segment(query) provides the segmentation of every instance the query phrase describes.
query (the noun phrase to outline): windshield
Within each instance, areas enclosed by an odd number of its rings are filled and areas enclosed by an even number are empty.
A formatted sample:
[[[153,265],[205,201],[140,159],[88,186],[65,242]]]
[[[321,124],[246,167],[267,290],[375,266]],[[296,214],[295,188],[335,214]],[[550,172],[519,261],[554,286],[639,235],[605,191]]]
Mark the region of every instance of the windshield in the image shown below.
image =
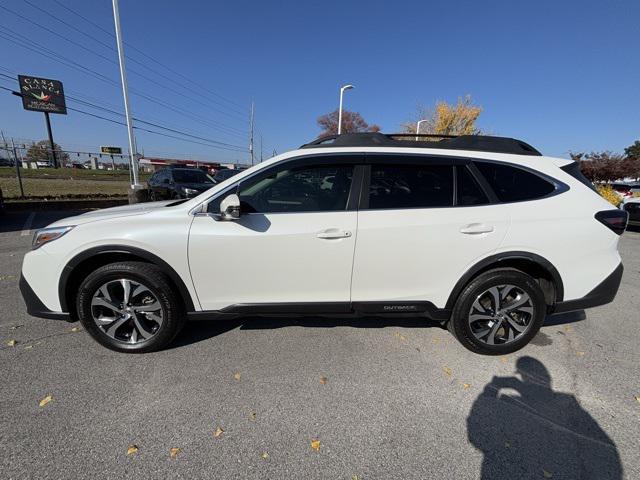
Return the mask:
[[[201,170],[189,170],[184,169],[180,170],[173,170],[174,181],[178,183],[213,183],[213,180]]]

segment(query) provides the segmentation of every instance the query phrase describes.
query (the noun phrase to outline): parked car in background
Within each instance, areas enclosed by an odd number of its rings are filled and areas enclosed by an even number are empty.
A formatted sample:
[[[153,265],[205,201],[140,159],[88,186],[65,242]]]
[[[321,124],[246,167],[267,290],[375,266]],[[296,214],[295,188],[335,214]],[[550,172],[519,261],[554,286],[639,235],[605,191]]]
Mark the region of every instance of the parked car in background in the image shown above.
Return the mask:
[[[105,347],[124,352],[145,352],[167,347],[188,319],[213,320],[245,315],[277,314],[404,317],[408,315],[439,321],[468,349],[482,354],[503,355],[524,347],[535,336],[549,313],[581,310],[613,301],[624,272],[617,246],[628,216],[601,197],[572,160],[546,157],[526,143],[515,139],[472,135],[427,142],[400,140],[404,136],[363,133],[320,138],[296,150],[261,163],[185,202],[159,202],[118,207],[63,219],[35,233],[32,250],[24,256],[20,285],[29,313],[46,318],[80,320],[88,333]],[[182,174],[203,174],[197,170],[167,169],[157,176],[169,175],[176,183]]]
[[[620,207],[622,209],[628,213],[628,225],[638,227],[640,227],[640,197],[629,197],[624,200]]]
[[[192,168],[176,168],[168,167],[160,170],[154,173],[147,183],[149,192],[149,200],[154,201],[169,199],[181,199],[194,197],[214,186],[215,182],[212,178],[200,169]]]
[[[226,169],[221,169],[217,171],[213,178],[216,183],[219,183],[232,177],[236,175],[242,171],[238,169],[230,169],[224,168]]]
[[[634,183],[617,182],[612,184],[611,183],[611,187],[622,200],[633,196],[633,191],[635,188],[636,192],[640,187],[640,184]]]

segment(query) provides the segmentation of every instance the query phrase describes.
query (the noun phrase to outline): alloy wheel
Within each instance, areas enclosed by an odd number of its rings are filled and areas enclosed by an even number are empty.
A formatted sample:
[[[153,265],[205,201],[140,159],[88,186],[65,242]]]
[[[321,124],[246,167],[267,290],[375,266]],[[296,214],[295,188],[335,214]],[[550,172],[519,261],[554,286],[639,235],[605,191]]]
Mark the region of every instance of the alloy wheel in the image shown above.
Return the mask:
[[[92,317],[98,328],[111,338],[127,343],[134,344],[148,340],[158,332],[163,322],[164,316],[163,310],[157,297],[146,285],[133,280],[124,278],[106,282],[99,287],[94,294],[91,301],[91,311]]]
[[[478,295],[473,303],[468,316],[468,322],[472,333],[476,339],[488,345],[502,345],[511,343],[518,339],[528,331],[533,322],[535,312],[532,300],[528,294],[521,288],[513,285],[498,285],[490,288]]]

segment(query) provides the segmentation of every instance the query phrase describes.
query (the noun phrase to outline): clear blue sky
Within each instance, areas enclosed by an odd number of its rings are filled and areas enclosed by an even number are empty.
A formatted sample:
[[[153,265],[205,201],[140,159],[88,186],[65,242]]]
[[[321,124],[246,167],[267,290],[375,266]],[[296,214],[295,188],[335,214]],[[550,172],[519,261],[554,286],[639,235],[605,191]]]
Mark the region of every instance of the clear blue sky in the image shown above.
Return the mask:
[[[337,107],[339,85],[352,82],[357,88],[347,93],[345,108],[361,112],[367,121],[381,125],[384,132],[398,131],[400,123],[414,116],[417,104],[432,105],[438,98],[452,102],[469,93],[483,109],[479,126],[495,134],[520,137],[550,155],[565,156],[568,151],[610,150],[619,151],[640,137],[640,4],[639,0],[485,1],[394,2],[388,1],[294,1],[266,2],[183,0],[179,1],[121,0],[120,7],[125,41],[190,78],[192,83],[174,75],[128,47],[127,55],[169,76],[170,81],[130,61],[127,66],[149,77],[151,81],[129,71],[130,87],[151,97],[187,110],[187,117],[133,95],[133,115],[228,144],[245,146],[250,101],[255,100],[257,130],[263,135],[265,153],[286,151],[317,136],[316,117]],[[112,37],[59,6],[59,2],[113,32],[110,0],[28,0],[44,9],[40,11],[21,0],[0,0],[0,4],[53,30],[116,62],[116,52],[48,16],[48,11],[107,45],[115,45]],[[121,90],[0,38],[0,69],[62,80],[68,95],[79,94],[110,108],[122,110]],[[0,33],[11,35],[7,27],[84,66],[118,81],[117,66],[0,8]],[[107,144],[126,146],[126,129],[70,111],[68,116],[53,116],[54,135],[60,144],[84,148]],[[23,111],[18,98],[0,90],[0,128],[8,135],[26,138],[45,138],[43,114]],[[247,159],[247,155],[138,132],[138,141],[147,154],[189,153],[208,159]],[[165,89],[166,85],[191,97],[206,98],[201,105]],[[0,76],[0,85],[14,87],[18,83]],[[211,90],[242,107],[210,95]],[[102,115],[106,114],[69,102],[73,106]],[[220,113],[211,98],[221,102]]]

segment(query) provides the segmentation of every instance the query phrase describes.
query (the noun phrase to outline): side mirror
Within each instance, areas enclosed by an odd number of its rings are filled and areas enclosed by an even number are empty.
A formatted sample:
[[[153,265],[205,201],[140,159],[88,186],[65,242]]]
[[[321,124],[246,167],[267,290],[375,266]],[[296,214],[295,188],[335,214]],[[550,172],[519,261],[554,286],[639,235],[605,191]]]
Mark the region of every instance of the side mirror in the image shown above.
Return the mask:
[[[240,200],[238,194],[230,194],[223,199],[220,204],[220,220],[236,220],[240,218]]]

